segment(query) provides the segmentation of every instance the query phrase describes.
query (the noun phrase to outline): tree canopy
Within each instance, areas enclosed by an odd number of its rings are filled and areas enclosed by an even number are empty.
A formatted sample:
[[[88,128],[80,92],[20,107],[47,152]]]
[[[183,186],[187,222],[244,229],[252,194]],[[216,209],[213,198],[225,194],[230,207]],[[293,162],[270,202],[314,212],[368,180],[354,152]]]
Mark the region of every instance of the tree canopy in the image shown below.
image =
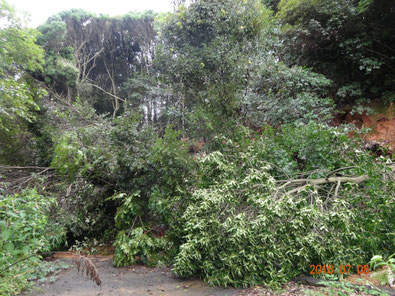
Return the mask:
[[[27,74],[29,72],[42,70],[43,55],[44,53],[43,49],[36,44],[37,31],[23,26],[23,21],[17,17],[13,8],[2,0],[0,3],[0,21],[3,25],[0,29],[0,137],[5,140],[0,141],[0,159],[9,155],[15,147],[12,139],[19,133],[23,131],[24,122],[31,122],[34,118],[34,112],[31,110],[38,110],[37,99],[43,94],[42,90],[36,88]]]

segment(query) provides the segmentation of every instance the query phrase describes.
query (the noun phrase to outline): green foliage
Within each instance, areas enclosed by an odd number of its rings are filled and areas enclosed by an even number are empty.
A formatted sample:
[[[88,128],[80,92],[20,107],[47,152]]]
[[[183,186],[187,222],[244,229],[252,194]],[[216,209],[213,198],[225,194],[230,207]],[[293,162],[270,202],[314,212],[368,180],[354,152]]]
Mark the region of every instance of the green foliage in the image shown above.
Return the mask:
[[[372,257],[369,263],[371,267],[373,270],[377,268],[378,267],[384,266],[388,266],[390,268],[394,271],[395,271],[395,254],[393,254],[390,256],[385,260],[384,261],[383,256],[379,255],[376,255]]]
[[[114,185],[113,175],[115,156],[110,143],[108,134],[109,134],[110,125],[107,121],[103,120],[96,125],[81,127],[73,131],[66,132],[55,140],[55,146],[53,152],[52,166],[56,167],[58,173],[63,177],[65,182],[61,184],[58,190],[60,193],[58,199],[61,211],[60,219],[67,229],[77,238],[88,237],[98,235],[113,224],[113,216],[114,214],[113,203],[106,201],[107,197],[113,195]]]
[[[45,82],[49,84],[49,85],[53,85],[57,84],[65,86],[65,87],[70,86],[75,86],[76,80],[79,74],[79,70],[77,69],[73,63],[73,60],[71,60],[60,57],[49,55],[47,55],[45,59],[45,72],[44,70],[45,78]]]
[[[65,262],[60,260],[55,260],[57,261],[43,261],[39,263],[39,265],[35,268],[34,273],[30,276],[29,281],[33,280],[38,282],[41,283],[48,281],[48,282],[53,283],[57,278],[60,272],[71,267],[70,266],[69,264]],[[50,275],[49,279],[48,275]]]
[[[188,152],[188,142],[184,140],[179,140],[181,133],[168,127],[165,132],[163,138],[158,138],[152,148],[148,162],[152,164],[152,180],[156,180],[152,184],[150,197],[148,206],[151,212],[158,216],[161,222],[167,225],[177,222],[177,216],[182,207],[182,195],[187,188],[192,185],[195,180],[194,169],[194,162]]]
[[[369,287],[350,283],[343,280],[341,281],[324,281],[318,282],[321,284],[329,288],[325,288],[322,295],[341,296],[351,295],[359,292],[365,295],[369,295],[388,296],[389,294],[385,291],[373,286],[374,287]]]
[[[61,18],[57,16],[50,17],[46,22],[38,27],[38,31],[41,33],[38,37],[37,42],[44,47],[48,51],[52,51],[59,52],[63,49],[63,44],[66,33],[66,23],[62,22]]]
[[[43,60],[43,49],[35,44],[38,31],[8,24],[0,29],[0,74],[4,75],[7,74],[16,74],[21,71],[28,70],[38,70],[42,69],[41,64]],[[5,21],[3,17],[1,21]]]
[[[12,77],[2,77],[0,81],[0,163],[5,164],[16,164],[23,165],[32,161],[32,151],[34,148],[34,136],[29,127],[38,120],[38,112],[40,112],[39,102],[41,98],[45,93],[44,89],[37,88],[32,81],[27,80],[21,78],[17,80]]]
[[[67,175],[66,174],[72,178],[75,177],[76,173],[79,172],[81,167],[83,167],[83,162],[86,157],[84,153],[80,148],[79,144],[77,140],[77,134],[74,132],[63,134],[58,142],[55,148],[54,153],[55,157],[54,157],[52,162],[52,166],[56,167],[59,173],[63,175]]]
[[[306,125],[300,124],[294,124],[286,125],[278,130],[268,127],[262,132],[265,139],[266,150],[264,153],[266,159],[276,165],[280,170],[273,168],[275,175],[283,175],[284,173],[292,175],[304,172],[312,172],[312,177],[325,177],[327,171],[363,163],[364,166],[374,159],[362,151],[362,144],[358,138],[353,139],[348,137],[348,133],[352,131],[351,127],[331,127],[321,123],[310,122]]]
[[[164,256],[168,259],[162,259],[167,262],[177,249],[170,248],[180,240],[180,232],[182,228],[180,218],[185,208],[183,197],[187,188],[191,185],[194,180],[192,159],[188,154],[187,146],[185,141],[178,140],[179,132],[168,128],[162,138],[157,138],[152,147],[148,149],[144,166],[145,170],[140,172],[140,176],[130,179],[128,186],[132,185],[135,191],[129,195],[120,193],[112,198],[121,202],[115,217],[116,225],[120,231],[115,242],[116,252],[114,263],[119,266],[125,264],[134,264],[136,256],[144,256],[145,259],[140,258],[140,263],[145,261],[152,265],[161,264],[165,261],[157,261]],[[142,228],[133,228],[141,223]],[[149,220],[149,226],[143,223],[143,218],[146,224]]]
[[[193,181],[193,162],[188,153],[188,142],[179,140],[180,133],[169,128],[165,132],[163,138],[157,137],[149,126],[140,126],[140,119],[136,114],[128,112],[116,119],[113,126],[104,121],[94,126],[89,126],[65,133],[56,141],[52,166],[57,167],[57,172],[66,178],[69,184],[65,184],[63,190],[70,193],[60,199],[62,207],[66,212],[64,222],[75,235],[85,235],[99,233],[114,223],[119,230],[128,229],[137,217],[156,226],[168,228],[172,224],[177,225],[177,220],[172,218],[180,213],[173,208],[181,208],[182,204],[181,194]],[[71,200],[69,194],[74,196]]]
[[[197,0],[187,5],[179,5],[175,13],[157,15],[158,38],[153,24],[154,12],[130,13],[121,17],[96,16],[83,10],[68,10],[52,17],[36,31],[23,28],[12,7],[2,0],[0,4],[0,19],[6,24],[0,30],[0,162],[23,163],[21,143],[36,143],[38,148],[31,153],[31,164],[44,159],[57,173],[45,188],[56,193],[59,210],[48,219],[46,210],[51,202],[33,191],[25,191],[22,195],[0,197],[0,268],[18,259],[50,248],[61,241],[55,230],[60,222],[74,241],[115,238],[114,264],[118,266],[141,263],[151,266],[174,264],[174,272],[183,277],[197,275],[212,284],[242,286],[261,284],[277,286],[298,274],[309,271],[310,264],[357,265],[367,261],[373,254],[390,254],[393,250],[394,184],[388,177],[387,159],[376,157],[365,152],[358,133],[348,127],[331,127],[327,125],[333,112],[334,104],[355,102],[385,95],[391,102],[394,70],[392,21],[388,1],[314,0]],[[28,265],[39,261],[36,255],[6,270],[0,281],[11,293],[18,293],[26,283]],[[328,179],[350,176],[369,176],[361,182],[333,182]],[[190,147],[194,141],[204,144],[204,150],[192,157]],[[36,85],[35,80],[43,81],[50,90],[50,96],[40,99],[45,93]],[[297,187],[299,182],[312,183],[317,178],[322,183]],[[353,110],[365,112],[366,107],[357,105]],[[263,131],[260,136],[251,129]]]
[[[306,123],[312,120],[317,121],[328,121],[333,111],[332,106],[332,102],[325,94],[331,82],[322,75],[310,71],[301,67],[296,66],[290,67],[281,62],[277,62],[269,57],[260,61],[256,67],[256,73],[254,73],[249,81],[249,86],[248,91],[243,93],[243,109],[250,124],[259,127],[267,123],[275,125],[296,122],[302,122]]]
[[[389,285],[392,287],[394,284],[395,262],[395,254],[392,254],[385,260],[382,255],[376,255],[372,257],[369,263],[372,270],[374,270],[378,268],[379,267],[386,267],[386,268],[372,275],[373,278],[380,280],[381,284],[384,285]]]
[[[23,289],[28,286],[28,279],[30,275],[34,273],[34,268],[38,265],[40,256],[37,255],[38,252],[47,252],[58,246],[62,243],[64,235],[64,230],[58,225],[48,220],[49,208],[54,205],[55,199],[39,195],[35,190],[25,191],[18,195],[0,196],[0,273],[0,295],[16,295]]]
[[[0,111],[1,115],[0,120],[0,131],[11,133],[13,125],[18,119],[23,119],[30,122],[34,119],[34,114],[30,111],[39,108],[34,99],[36,94],[35,95],[34,90],[30,89],[30,85],[26,82],[16,81],[12,78],[6,78],[0,80],[0,90],[1,100]]]
[[[41,64],[43,60],[43,49],[35,44],[38,33],[36,30],[23,27],[23,21],[17,17],[14,8],[9,5],[5,0],[1,0],[0,5],[0,19],[2,22],[2,26],[0,29],[0,72],[2,79],[8,76],[20,75],[22,71],[30,70],[30,71],[42,69]]]
[[[34,118],[34,113],[38,108],[38,100],[46,92],[36,87],[26,74],[29,71],[40,71],[43,60],[43,50],[35,44],[36,37],[38,32],[34,30],[22,27],[22,21],[16,17],[14,9],[2,0],[0,8],[0,19],[2,26],[0,29],[0,136],[2,140],[0,143],[0,163],[17,163],[12,154],[14,150],[20,150],[21,142],[17,135],[21,138],[27,134],[27,123],[31,122]]]
[[[262,28],[270,20],[270,13],[257,1],[226,0],[228,1],[196,1],[187,8],[181,4],[176,13],[166,15],[160,18],[159,41],[156,51],[155,63],[158,67],[164,81],[172,86],[174,94],[174,104],[178,107],[180,126],[189,130],[194,135],[200,137],[209,137],[217,131],[228,132],[234,127],[231,119],[237,111],[240,104],[237,94],[245,86],[249,65],[248,61],[249,57],[256,49],[255,45]],[[224,116],[227,120],[221,120]],[[195,122],[199,122],[198,126]]]
[[[308,272],[309,264],[328,264],[339,265],[345,263],[355,265],[365,262],[371,253],[377,250],[389,251],[394,238],[390,228],[394,225],[390,222],[394,206],[390,197],[393,189],[393,182],[388,181],[384,187],[379,176],[386,168],[382,166],[361,162],[359,170],[372,177],[365,185],[346,184],[336,195],[331,194],[329,189],[308,187],[298,193],[288,194],[280,194],[275,188],[277,183],[271,173],[275,167],[268,162],[268,154],[275,152],[268,143],[270,136],[263,137],[246,146],[231,142],[234,150],[230,153],[213,152],[200,160],[201,184],[188,200],[189,204],[182,218],[184,227],[184,241],[175,259],[174,270],[177,275],[188,277],[197,274],[213,285],[223,285],[246,286],[261,283],[275,285],[286,281],[302,272]],[[352,155],[329,154],[328,161],[320,149],[327,149],[316,142],[309,155],[312,161],[306,160],[307,167],[311,168],[317,164],[330,171]],[[292,140],[304,147],[313,147],[308,141],[319,141],[325,129],[310,133],[314,128],[301,126],[292,133],[284,136],[283,142]],[[331,144],[331,149],[340,142],[344,142],[347,134],[329,129],[324,141]],[[356,152],[355,148],[351,148],[359,159],[370,156]],[[296,137],[296,130],[300,133],[300,137]],[[278,156],[271,156],[275,161]],[[317,178],[311,173],[311,178]],[[294,168],[294,172],[300,169]]]
[[[151,230],[141,227],[135,227],[137,228],[126,230],[122,230],[118,233],[117,238],[114,244],[116,248],[113,260],[115,266],[124,266],[141,263],[151,266],[164,266],[169,265],[170,259],[169,261],[168,253],[171,249],[172,245],[169,240],[163,237],[156,237],[148,232]]]
[[[388,83],[394,79],[394,55],[390,48],[394,41],[394,35],[390,32],[393,25],[393,18],[390,13],[391,7],[390,1],[382,0],[373,1],[367,0],[360,1],[342,0],[327,1],[323,0],[283,0],[279,3],[277,15],[284,24],[283,28],[286,44],[284,56],[288,63],[294,63],[311,67],[316,71],[325,75],[334,81],[333,90],[349,85],[359,84],[364,97],[384,97],[384,93],[390,90]],[[354,103],[355,98],[338,96],[335,100],[341,104]]]

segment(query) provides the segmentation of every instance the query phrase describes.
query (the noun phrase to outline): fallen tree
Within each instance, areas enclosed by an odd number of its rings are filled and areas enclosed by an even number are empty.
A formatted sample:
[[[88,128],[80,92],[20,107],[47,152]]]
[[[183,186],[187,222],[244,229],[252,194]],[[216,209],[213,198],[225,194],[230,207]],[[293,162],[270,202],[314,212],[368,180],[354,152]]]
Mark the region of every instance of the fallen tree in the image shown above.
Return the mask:
[[[238,153],[226,155],[220,152],[214,152],[201,159],[202,185],[194,191],[181,218],[184,240],[175,259],[174,270],[177,274],[184,277],[198,275],[213,285],[223,285],[246,286],[258,284],[275,285],[289,280],[301,274],[310,273],[309,265],[316,264],[339,266],[344,263],[353,266],[367,263],[374,253],[383,254],[390,253],[393,246],[393,217],[395,208],[394,189],[394,172],[395,164],[368,162],[369,158],[358,166],[345,166],[332,171],[323,169],[318,172],[299,172],[291,177],[285,178],[278,175],[279,170],[262,157],[262,146],[257,146]]]
[[[341,168],[335,170],[329,173],[325,178],[311,179],[306,178],[296,179],[279,180],[277,183],[284,183],[276,188],[276,195],[280,192],[284,194],[292,194],[300,192],[307,188],[309,186],[317,187],[321,185],[332,183],[336,183],[335,196],[337,196],[341,185],[343,183],[349,182],[358,184],[363,182],[369,179],[369,176],[367,174],[358,176],[343,176],[329,177],[338,172],[356,168],[354,165],[353,167],[349,167]],[[389,162],[388,167],[388,172],[382,176],[384,178],[390,178],[394,179],[395,164]]]

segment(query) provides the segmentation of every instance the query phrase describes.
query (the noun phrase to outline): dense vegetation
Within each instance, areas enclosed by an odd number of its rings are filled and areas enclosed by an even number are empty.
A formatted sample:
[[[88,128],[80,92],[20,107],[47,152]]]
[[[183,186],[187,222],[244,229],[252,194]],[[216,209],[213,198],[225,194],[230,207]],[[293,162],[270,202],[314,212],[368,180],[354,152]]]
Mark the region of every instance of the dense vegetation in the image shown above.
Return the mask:
[[[394,167],[391,152],[382,146],[376,154],[366,149],[361,132],[352,125],[338,123],[348,112],[366,112],[372,99],[390,106],[395,99],[395,25],[393,0],[197,0],[187,4],[179,3],[171,13],[159,14],[150,11],[110,17],[76,9],[60,12],[35,29],[28,29],[8,3],[0,1],[0,293],[13,295],[23,289],[41,255],[61,245],[96,241],[115,244],[114,266],[142,263],[152,266],[170,265],[181,278],[196,275],[214,285],[248,286],[262,283],[275,286],[309,270],[310,264],[367,264],[376,253],[386,257],[394,253]]]

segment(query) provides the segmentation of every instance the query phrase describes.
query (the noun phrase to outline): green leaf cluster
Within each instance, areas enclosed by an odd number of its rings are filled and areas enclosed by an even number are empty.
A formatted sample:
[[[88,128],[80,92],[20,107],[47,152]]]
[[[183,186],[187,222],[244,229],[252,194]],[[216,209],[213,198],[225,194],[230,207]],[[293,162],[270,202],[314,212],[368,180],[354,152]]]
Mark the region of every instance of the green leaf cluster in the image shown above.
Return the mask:
[[[38,265],[39,257],[38,252],[47,252],[60,245],[63,240],[64,233],[64,229],[57,224],[49,220],[48,217],[50,208],[55,204],[55,199],[40,195],[33,189],[14,195],[0,196],[0,295],[15,295],[28,286],[28,278],[34,271],[34,267]]]
[[[385,99],[387,91],[394,92],[390,85],[394,78],[394,55],[391,49],[394,42],[394,35],[390,32],[393,25],[393,18],[391,14],[391,2],[384,0],[373,1],[367,0],[356,1],[346,0],[336,0],[332,1],[320,0],[281,0],[277,7],[277,17],[283,24],[283,34],[286,47],[284,48],[285,58],[288,64],[295,64],[312,67],[314,71],[321,73],[334,81],[333,91],[348,85],[359,84],[364,97],[368,98],[372,97]],[[349,103],[355,103],[355,98],[338,96],[334,99],[341,105]]]
[[[141,125],[139,115],[129,112],[117,118],[112,124],[107,119],[96,125],[81,128],[64,133],[56,141],[53,158],[52,165],[67,181],[63,189],[73,195],[73,199],[65,195],[62,205],[66,217],[65,222],[68,228],[77,235],[95,235],[114,225],[120,230],[128,229],[133,225],[140,225],[140,220],[144,222],[144,227],[179,230],[179,222],[175,217],[179,216],[183,206],[182,196],[186,189],[194,183],[194,162],[188,152],[189,144],[187,140],[181,140],[181,133],[170,128],[166,129],[163,137],[158,137],[149,126]],[[133,223],[138,218],[138,223]]]
[[[149,233],[149,229],[142,227],[137,227],[133,229],[122,230],[118,232],[116,240],[114,244],[116,248],[114,255],[113,262],[115,266],[125,266],[140,263],[150,266],[167,266],[170,262],[169,253],[174,245],[165,237],[156,237]]]
[[[371,177],[364,185],[346,184],[336,195],[330,194],[330,185],[322,188],[307,187],[300,191],[289,194],[281,194],[275,189],[281,184],[276,181],[289,175],[294,175],[307,168],[311,170],[310,178],[317,178],[350,161],[371,157],[350,147],[354,152],[354,158],[349,154],[325,154],[341,143],[346,144],[347,133],[324,127],[299,126],[280,135],[284,144],[288,143],[309,149],[315,147],[306,155],[305,168],[291,167],[287,168],[286,163],[278,164],[288,172],[278,171],[278,167],[268,161],[270,153],[276,153],[270,141],[278,136],[271,134],[242,146],[230,141],[233,153],[215,151],[200,159],[201,185],[193,191],[182,219],[184,227],[184,240],[175,259],[174,272],[183,277],[198,275],[213,285],[249,286],[259,284],[277,285],[303,272],[309,272],[310,264],[331,264],[336,267],[346,263],[354,266],[366,262],[372,253],[378,250],[388,253],[391,249],[394,238],[392,230],[394,225],[391,219],[394,207],[391,197],[393,190],[393,181],[384,182],[379,176],[387,169],[384,165],[361,161],[360,167],[353,172],[366,173]],[[315,164],[328,171],[314,173]],[[276,160],[286,158],[270,155]],[[288,158],[289,165],[294,161]],[[324,141],[329,147],[322,145]]]
[[[328,94],[328,89],[332,82],[324,76],[302,67],[296,66],[290,67],[283,63],[275,60],[273,56],[265,57],[259,56],[255,70],[248,82],[248,89],[242,95],[242,99],[243,109],[250,124],[258,127],[268,123],[275,126],[281,124],[285,124],[295,122],[301,122],[306,123],[310,121],[315,121],[328,122],[333,112],[333,103]]]
[[[16,135],[27,135],[27,124],[32,122],[35,117],[34,114],[39,108],[37,103],[45,91],[36,87],[35,83],[30,79],[27,73],[34,71],[41,71],[42,67],[44,50],[35,43],[38,33],[36,30],[30,29],[23,27],[22,22],[16,15],[15,9],[5,1],[0,0],[0,21],[2,25],[0,29],[0,136],[2,140],[0,143],[0,163],[18,163],[17,157],[14,158],[12,150],[24,150],[17,147],[21,144]]]
[[[259,1],[226,0],[228,1],[196,1],[187,8],[181,5],[176,12],[162,17],[159,24],[159,40],[156,49],[155,61],[163,81],[172,87],[174,95],[172,99],[178,108],[180,125],[196,137],[209,137],[217,131],[231,132],[233,125],[232,119],[240,108],[239,92],[244,89],[248,76],[249,58],[257,49],[256,45],[262,29],[270,20],[270,12],[262,6]],[[219,120],[226,117],[228,120]]]

